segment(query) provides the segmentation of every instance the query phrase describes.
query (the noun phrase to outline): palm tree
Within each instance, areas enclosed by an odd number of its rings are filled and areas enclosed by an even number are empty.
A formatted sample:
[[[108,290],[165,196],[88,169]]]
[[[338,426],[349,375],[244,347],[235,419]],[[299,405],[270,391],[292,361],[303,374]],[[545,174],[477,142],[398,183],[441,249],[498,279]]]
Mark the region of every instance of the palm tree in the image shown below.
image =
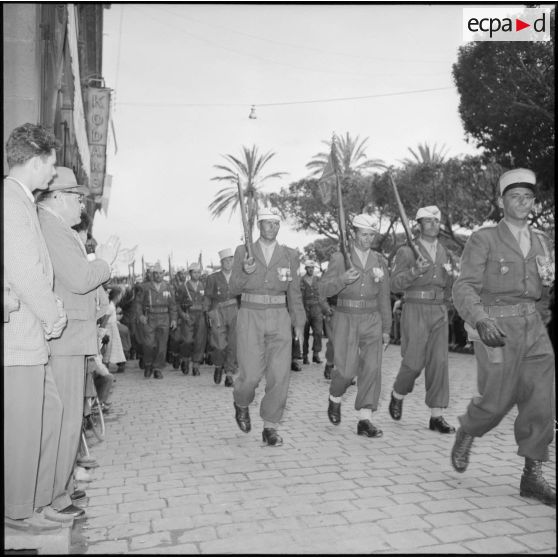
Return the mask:
[[[382,160],[378,159],[368,159],[365,152],[365,145],[369,138],[365,138],[361,141],[358,135],[353,139],[348,132],[343,136],[339,137],[336,142],[339,170],[342,175],[365,172],[373,168],[381,168],[384,164]],[[320,176],[322,173],[327,163],[331,148],[332,140],[325,140],[321,141],[328,146],[328,151],[316,154],[306,167],[312,171],[311,176]]]
[[[435,143],[431,148],[425,140],[424,144],[418,144],[416,151],[409,147],[408,149],[414,158],[406,158],[401,162],[405,165],[434,165],[443,163],[445,161],[448,149],[446,147],[444,143],[439,149]]]
[[[267,204],[270,195],[261,191],[266,181],[273,178],[282,178],[287,172],[276,172],[265,175],[262,174],[265,166],[276,153],[270,151],[260,156],[257,146],[253,145],[250,149],[244,146],[242,148],[242,156],[238,157],[228,154],[223,156],[228,164],[219,164],[213,166],[226,174],[210,178],[214,181],[227,182],[233,184],[218,191],[214,199],[208,207],[213,218],[219,217],[229,208],[231,216],[239,204],[238,189],[237,185],[239,180],[243,188],[244,197],[246,204],[249,228],[253,230],[258,208],[262,203]]]

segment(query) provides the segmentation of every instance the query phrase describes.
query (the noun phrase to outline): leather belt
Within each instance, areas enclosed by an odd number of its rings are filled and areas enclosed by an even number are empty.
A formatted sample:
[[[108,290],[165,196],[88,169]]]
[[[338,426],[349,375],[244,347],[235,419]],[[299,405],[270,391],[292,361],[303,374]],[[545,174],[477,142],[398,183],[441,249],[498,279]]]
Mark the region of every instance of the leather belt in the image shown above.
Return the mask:
[[[337,308],[354,308],[374,310],[378,308],[377,300],[362,300],[364,299],[356,300],[338,298],[337,303]]]
[[[405,299],[430,300],[444,300],[444,292],[431,289],[432,290],[414,290],[405,292]]]
[[[223,302],[220,302],[216,305],[220,308],[226,307],[234,305],[236,306],[238,304],[236,298],[233,298]]]
[[[498,318],[529,315],[536,311],[536,306],[534,302],[527,302],[525,303],[520,303],[513,305],[508,305],[486,306],[484,308],[490,318]]]
[[[191,305],[189,309],[191,310],[198,311],[204,310],[202,305]]]
[[[260,304],[286,304],[286,295],[272,295],[262,294],[246,293],[242,293],[241,297],[241,301],[246,302]]]

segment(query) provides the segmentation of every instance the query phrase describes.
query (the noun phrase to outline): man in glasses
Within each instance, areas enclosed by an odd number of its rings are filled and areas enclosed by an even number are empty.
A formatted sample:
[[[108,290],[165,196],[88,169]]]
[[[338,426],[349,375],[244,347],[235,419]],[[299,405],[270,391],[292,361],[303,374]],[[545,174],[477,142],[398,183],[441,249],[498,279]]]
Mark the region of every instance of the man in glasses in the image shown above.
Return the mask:
[[[452,465],[459,472],[466,471],[474,438],[482,436],[498,425],[507,413],[517,405],[518,414],[513,427],[519,455],[526,459],[520,483],[520,495],[536,499],[547,505],[556,506],[556,492],[542,476],[542,463],[549,459],[548,447],[554,436],[554,390],[555,358],[545,325],[549,318],[549,290],[554,282],[554,258],[547,235],[529,227],[529,217],[534,205],[535,173],[526,169],[514,169],[503,174],[499,181],[500,195],[499,205],[505,217],[496,225],[480,229],[472,234],[463,251],[461,273],[453,287],[454,305],[466,324],[470,339],[475,343],[479,395],[472,398],[464,414],[459,417],[460,425],[451,454]]]
[[[77,232],[71,228],[81,221],[82,196],[88,193],[88,188],[79,185],[72,170],[65,167],[57,167],[57,176],[38,200],[38,214],[41,227],[54,269],[54,292],[62,300],[68,316],[68,325],[58,340],[54,339],[49,342],[51,356],[49,361],[63,407],[63,416],[57,455],[53,456],[56,462],[52,508],[56,511],[69,516],[78,517],[84,514],[84,510],[72,503],[73,484],[72,479],[74,465],[79,443],[83,412],[84,378],[86,356],[97,354],[96,305],[96,289],[110,278],[110,266],[116,257],[118,247],[112,244],[98,245],[96,253],[96,260],[88,261],[85,247]]]

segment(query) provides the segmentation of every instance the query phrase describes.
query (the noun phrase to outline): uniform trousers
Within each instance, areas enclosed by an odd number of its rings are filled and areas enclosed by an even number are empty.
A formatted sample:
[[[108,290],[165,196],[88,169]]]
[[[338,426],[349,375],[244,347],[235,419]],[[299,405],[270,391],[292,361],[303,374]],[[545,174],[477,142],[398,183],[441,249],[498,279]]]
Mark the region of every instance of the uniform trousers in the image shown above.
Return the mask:
[[[497,318],[498,327],[506,334],[502,363],[490,363],[490,357],[486,347],[480,342],[475,341],[475,354],[477,362],[477,380],[479,396],[473,397],[468,406],[465,414],[459,417],[460,424],[465,432],[473,436],[482,436],[496,426],[515,404],[518,408],[518,414],[514,424],[515,439],[518,445],[518,455],[536,460],[548,461],[548,446],[552,442],[554,433],[554,386],[555,362],[553,350],[547,332],[538,312],[526,316]]]
[[[323,324],[324,332],[327,338],[325,356],[327,364],[333,364],[334,360],[333,337],[333,332],[331,323],[332,317],[324,316],[324,320]]]
[[[168,314],[161,314],[161,318],[151,314],[148,318],[148,323],[143,325],[143,352],[144,366],[149,366],[158,369],[164,368],[166,364],[166,356],[169,333],[169,319]]]
[[[448,328],[447,307],[442,304],[423,304],[406,301],[401,314],[401,349],[402,361],[393,388],[398,394],[405,395],[413,391],[415,382],[424,367],[425,370],[425,404],[431,408],[447,408],[449,401],[448,346]]]
[[[185,321],[185,329],[184,333],[185,337],[183,348],[182,357],[191,358],[194,363],[200,363],[203,361],[207,339],[207,327],[203,311],[199,310],[189,310],[189,319]]]
[[[4,366],[4,492],[5,516],[15,519],[23,519],[31,516],[35,508],[42,507],[50,504],[52,499],[56,458],[62,417],[62,406],[50,367],[42,364],[32,366]]]
[[[312,335],[313,339],[312,350],[313,354],[318,354],[322,351],[323,317],[319,304],[315,304],[306,309],[307,319],[304,329],[303,352],[303,357],[308,357],[309,343],[310,327],[312,330]]]
[[[373,411],[377,409],[381,386],[381,368],[383,352],[382,345],[382,324],[380,312],[360,313],[349,313],[337,310],[332,317],[334,360],[335,367],[331,376],[330,395],[337,397],[342,396],[350,385],[354,377],[357,376],[357,395],[355,401],[355,409],[367,408]]]
[[[52,495],[52,507],[58,511],[72,504],[70,496],[74,488],[70,486],[79,445],[83,418],[83,409],[86,355],[67,356],[63,355],[51,355],[50,364],[54,381],[63,407],[62,421],[55,467],[54,487]],[[41,459],[39,466],[39,476],[43,467],[49,468],[53,465]]]
[[[212,361],[215,366],[224,366],[226,373],[233,373],[236,367],[236,332],[238,308],[232,305],[219,308],[215,310],[218,316],[217,320],[211,320],[210,338],[211,354]]]
[[[241,307],[238,312],[237,325],[237,352],[239,373],[234,385],[233,396],[237,406],[248,407],[254,399],[256,389],[264,374],[266,381],[265,394],[261,401],[260,416],[265,422],[278,423],[281,419],[286,403],[290,378],[292,336],[291,331],[291,320],[286,307],[257,309]]]

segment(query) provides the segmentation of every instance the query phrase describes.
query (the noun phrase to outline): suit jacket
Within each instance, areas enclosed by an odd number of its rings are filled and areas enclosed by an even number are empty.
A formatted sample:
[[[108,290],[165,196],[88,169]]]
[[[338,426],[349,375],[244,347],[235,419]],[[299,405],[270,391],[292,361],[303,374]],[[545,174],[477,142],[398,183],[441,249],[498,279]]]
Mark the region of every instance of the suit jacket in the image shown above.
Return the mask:
[[[293,327],[304,327],[306,320],[306,313],[303,306],[300,288],[300,276],[298,272],[300,262],[296,251],[286,246],[277,243],[269,263],[267,264],[261,248],[258,242],[254,242],[254,257],[256,264],[256,270],[251,274],[246,274],[242,267],[246,252],[245,245],[237,246],[234,257],[232,273],[229,284],[232,296],[244,293],[264,294],[275,295],[286,294],[288,309]],[[290,268],[290,280],[281,280],[279,273],[279,268]]]
[[[385,257],[371,249],[364,268],[354,249],[351,247],[351,258],[354,266],[360,273],[359,279],[346,286],[342,277],[346,270],[343,256],[339,251],[332,254],[328,267],[321,279],[319,286],[321,295],[325,297],[337,296],[337,300],[345,299],[354,300],[377,300],[379,312],[381,316],[383,333],[390,333],[392,319],[390,295],[389,274]]]
[[[461,272],[453,287],[454,304],[461,317],[474,328],[478,320],[489,317],[483,306],[498,305],[510,305],[526,302],[534,302],[544,322],[549,319],[549,287],[543,286],[536,262],[537,256],[544,257],[549,248],[549,240],[545,234],[530,228],[531,246],[529,253],[524,257],[518,243],[505,222],[501,220],[497,225],[482,228],[472,234],[465,245],[461,258]]]
[[[62,300],[68,316],[68,324],[60,338],[49,341],[51,355],[92,355],[98,353],[96,319],[96,289],[110,278],[110,266],[103,260],[88,261],[76,233],[58,216],[39,204],[39,219],[53,265],[54,273],[54,291]]]
[[[3,247],[4,251],[3,277],[5,285],[9,287],[11,295],[17,297],[21,303],[19,309],[11,313],[9,322],[4,324],[4,365],[8,366],[45,364],[48,359],[48,347],[45,337],[43,322],[50,330],[58,318],[58,310],[53,289],[53,269],[45,241],[38,222],[36,207],[17,183],[7,179],[4,183],[3,195],[4,209]]]

